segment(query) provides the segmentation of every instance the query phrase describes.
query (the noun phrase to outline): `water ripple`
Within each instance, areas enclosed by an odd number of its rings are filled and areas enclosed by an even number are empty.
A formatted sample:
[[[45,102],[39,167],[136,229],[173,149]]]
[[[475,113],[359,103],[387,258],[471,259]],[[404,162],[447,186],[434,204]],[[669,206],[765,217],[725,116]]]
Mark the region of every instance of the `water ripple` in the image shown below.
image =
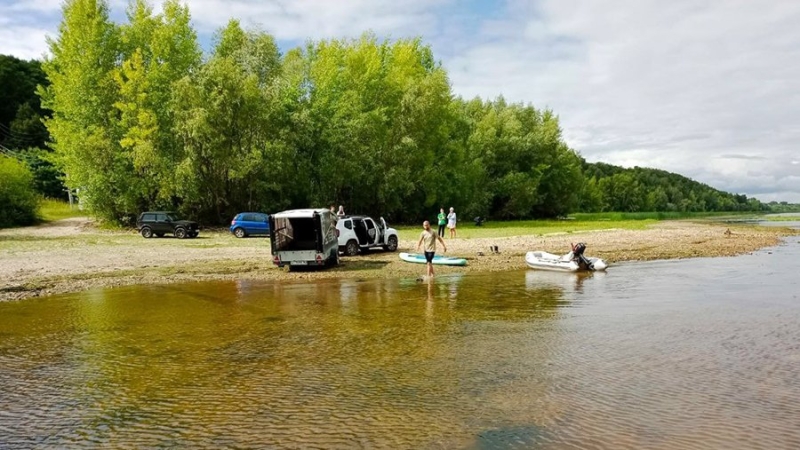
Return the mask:
[[[679,277],[677,264],[670,276],[684,280],[667,291],[660,286],[656,270],[646,284],[619,271],[587,278],[524,272],[469,277],[445,276],[430,285],[409,280],[357,282],[345,280],[300,284],[223,283],[122,289],[0,305],[0,448],[389,448],[430,449],[449,448],[512,449],[542,448],[619,449],[800,448],[800,307],[773,291],[770,305],[735,302],[722,309],[713,302],[713,283],[701,295],[687,296],[680,286],[697,290],[702,275]]]

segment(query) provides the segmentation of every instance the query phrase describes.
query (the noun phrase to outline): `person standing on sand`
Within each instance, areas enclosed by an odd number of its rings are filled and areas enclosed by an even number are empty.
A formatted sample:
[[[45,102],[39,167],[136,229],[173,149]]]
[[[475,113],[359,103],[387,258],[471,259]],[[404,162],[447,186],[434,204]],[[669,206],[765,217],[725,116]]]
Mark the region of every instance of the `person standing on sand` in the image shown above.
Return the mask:
[[[453,207],[450,207],[447,217],[448,224],[447,225],[450,230],[450,238],[456,238],[456,225],[457,219],[456,214]]]
[[[436,241],[438,240],[442,245],[445,252],[447,251],[446,245],[441,236],[440,236],[432,231],[429,221],[423,221],[423,230],[420,236],[420,238],[416,247],[418,252],[421,246],[424,242],[424,254],[426,259],[427,273],[427,277],[434,277],[434,272],[432,263],[436,250]]]
[[[440,211],[437,217],[438,223],[438,234],[440,237],[444,237],[446,223],[447,223],[446,215],[444,211],[444,208],[440,208]]]

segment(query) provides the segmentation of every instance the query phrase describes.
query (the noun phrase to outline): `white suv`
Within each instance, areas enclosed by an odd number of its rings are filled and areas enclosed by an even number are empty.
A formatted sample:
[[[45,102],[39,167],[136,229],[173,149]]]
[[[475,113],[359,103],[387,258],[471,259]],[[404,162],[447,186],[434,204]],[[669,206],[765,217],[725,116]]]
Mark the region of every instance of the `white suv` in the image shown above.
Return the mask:
[[[354,256],[361,251],[365,251],[371,248],[380,247],[387,251],[396,251],[398,246],[398,236],[397,231],[393,228],[388,228],[384,219],[380,217],[380,222],[374,221],[371,217],[365,216],[345,216],[339,218],[335,228],[339,231],[338,243],[339,247],[339,251],[348,256]]]

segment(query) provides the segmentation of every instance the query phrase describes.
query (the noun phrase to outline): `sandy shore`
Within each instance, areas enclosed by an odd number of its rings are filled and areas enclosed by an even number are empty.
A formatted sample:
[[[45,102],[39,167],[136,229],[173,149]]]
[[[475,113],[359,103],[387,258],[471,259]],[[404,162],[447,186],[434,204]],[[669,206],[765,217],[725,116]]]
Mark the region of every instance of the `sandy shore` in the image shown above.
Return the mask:
[[[268,238],[235,239],[224,231],[202,232],[200,238],[191,240],[163,239],[145,240],[133,232],[115,232],[99,230],[86,218],[74,218],[36,227],[0,230],[0,301],[79,291],[99,287],[111,287],[134,284],[165,283],[198,280],[247,279],[269,280],[278,279],[292,280],[318,278],[364,278],[417,276],[424,273],[424,266],[402,262],[395,253],[373,252],[355,257],[342,258],[343,264],[331,270],[292,272],[272,266]],[[683,221],[663,221],[642,230],[613,229],[609,230],[496,238],[448,239],[448,255],[468,258],[469,264],[465,268],[437,267],[437,273],[492,271],[524,269],[524,252],[539,249],[558,254],[566,253],[571,242],[587,242],[587,255],[601,257],[613,264],[621,261],[730,256],[746,253],[780,243],[782,237],[799,234],[796,230],[775,227],[739,226]],[[413,251],[414,242],[401,239],[399,251]],[[499,254],[490,253],[489,246],[498,246]]]

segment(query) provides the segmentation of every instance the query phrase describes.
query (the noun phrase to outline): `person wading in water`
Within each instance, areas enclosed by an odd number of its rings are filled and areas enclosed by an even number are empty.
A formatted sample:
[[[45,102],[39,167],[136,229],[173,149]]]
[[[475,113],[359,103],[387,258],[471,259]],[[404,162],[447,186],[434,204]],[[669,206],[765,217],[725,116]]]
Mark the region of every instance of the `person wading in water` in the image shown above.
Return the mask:
[[[431,278],[434,276],[434,271],[432,262],[436,251],[436,241],[438,240],[442,245],[445,253],[447,249],[446,245],[442,238],[435,232],[431,228],[429,221],[423,221],[423,230],[417,245],[417,252],[424,242],[424,253],[426,260],[427,272],[427,276]]]

